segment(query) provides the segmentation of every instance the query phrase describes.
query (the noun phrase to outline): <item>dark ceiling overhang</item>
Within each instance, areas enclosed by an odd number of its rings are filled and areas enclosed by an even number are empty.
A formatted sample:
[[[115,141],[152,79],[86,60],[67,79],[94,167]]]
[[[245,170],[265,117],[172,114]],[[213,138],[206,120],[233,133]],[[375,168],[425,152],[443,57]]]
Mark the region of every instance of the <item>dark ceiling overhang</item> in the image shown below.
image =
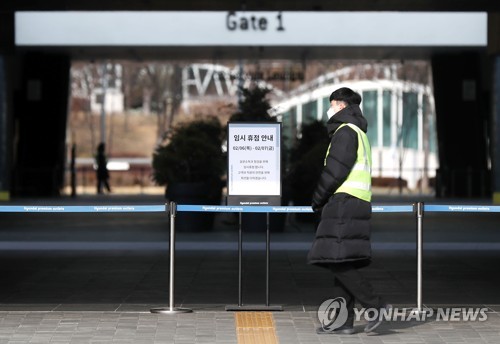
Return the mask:
[[[478,52],[485,51],[487,48],[462,48],[458,47],[450,48],[428,47],[319,47],[262,47],[254,46],[246,47],[241,47],[108,47],[74,47],[52,48],[18,48],[19,51],[47,52],[69,54],[74,60],[123,59],[127,59],[136,61],[151,60],[204,60],[214,62],[225,60],[250,60],[281,59],[296,60],[300,61],[333,59],[384,60],[429,59],[433,54],[440,53],[463,52],[470,51]]]
[[[149,11],[153,10],[178,11],[194,10],[199,11],[224,11],[229,10],[238,11],[242,10],[255,11],[486,11],[491,12],[500,10],[500,2],[493,0],[352,0],[348,1],[340,0],[309,0],[305,1],[277,0],[272,1],[266,0],[219,0],[215,1],[199,0],[172,1],[166,0],[46,0],[42,1],[36,0],[25,0],[21,1],[11,0],[0,1],[0,12],[4,12],[20,10],[75,10],[79,11],[110,10],[130,10]]]

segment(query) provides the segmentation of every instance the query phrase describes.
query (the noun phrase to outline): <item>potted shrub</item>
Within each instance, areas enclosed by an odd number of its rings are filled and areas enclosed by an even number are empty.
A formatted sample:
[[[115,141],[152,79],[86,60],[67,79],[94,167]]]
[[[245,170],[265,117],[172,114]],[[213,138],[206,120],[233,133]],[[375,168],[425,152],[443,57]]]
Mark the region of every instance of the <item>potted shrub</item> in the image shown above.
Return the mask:
[[[222,184],[221,178],[225,171],[225,161],[222,150],[223,129],[217,118],[209,117],[178,125],[168,133],[165,139],[165,144],[158,146],[155,150],[152,163],[153,171],[153,180],[159,185],[166,185],[166,198],[179,204],[221,204]],[[213,227],[213,213],[178,213],[176,226],[178,230],[206,230]]]
[[[315,121],[301,126],[301,137],[295,143],[290,154],[290,159],[291,163],[289,172],[287,176],[287,184],[290,191],[290,196],[294,204],[298,206],[307,206],[311,204],[313,193],[322,171],[326,152],[329,142],[328,138],[326,134],[327,130],[325,124],[320,121]],[[296,219],[307,222],[316,220],[315,214],[297,214]]]

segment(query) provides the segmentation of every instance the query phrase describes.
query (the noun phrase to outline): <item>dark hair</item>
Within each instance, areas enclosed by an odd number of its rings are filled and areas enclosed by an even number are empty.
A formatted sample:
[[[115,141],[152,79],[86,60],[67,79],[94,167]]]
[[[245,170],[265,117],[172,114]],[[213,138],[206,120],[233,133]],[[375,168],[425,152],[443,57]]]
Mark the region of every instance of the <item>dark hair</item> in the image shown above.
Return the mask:
[[[330,96],[330,101],[334,100],[339,101],[343,101],[349,105],[355,104],[359,105],[360,104],[362,99],[360,95],[352,90],[352,89],[344,87],[343,87],[334,91]]]

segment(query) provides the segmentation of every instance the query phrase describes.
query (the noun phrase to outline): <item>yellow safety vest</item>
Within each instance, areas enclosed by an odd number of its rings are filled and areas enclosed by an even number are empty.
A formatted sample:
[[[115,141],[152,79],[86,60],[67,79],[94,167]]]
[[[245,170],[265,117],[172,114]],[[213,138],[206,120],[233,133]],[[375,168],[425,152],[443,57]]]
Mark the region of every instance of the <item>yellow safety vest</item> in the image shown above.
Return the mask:
[[[336,193],[343,192],[366,201],[370,203],[372,194],[371,191],[371,168],[372,164],[371,155],[371,149],[369,141],[365,133],[360,128],[353,124],[349,123],[344,123],[337,128],[337,130],[347,125],[357,133],[358,139],[357,159],[351,171],[346,179],[335,192]],[[329,145],[325,158],[324,165],[326,165],[326,159],[329,153],[331,144]]]

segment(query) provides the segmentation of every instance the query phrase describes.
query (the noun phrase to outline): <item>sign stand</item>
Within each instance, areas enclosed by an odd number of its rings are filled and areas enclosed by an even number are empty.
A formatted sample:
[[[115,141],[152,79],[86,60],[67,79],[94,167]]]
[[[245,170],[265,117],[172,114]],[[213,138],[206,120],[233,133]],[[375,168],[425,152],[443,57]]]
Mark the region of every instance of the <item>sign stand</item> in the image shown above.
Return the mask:
[[[281,122],[228,122],[228,189],[227,204],[241,206],[249,205],[260,206],[281,205]],[[242,255],[243,248],[242,215],[240,211],[239,216],[238,261],[238,304],[225,306],[227,311],[258,311],[262,310],[273,311],[283,311],[282,306],[270,306],[270,229],[269,212],[266,213],[266,279],[265,283],[266,294],[265,305],[243,305],[242,295],[243,291],[243,278]]]
[[[242,235],[242,214],[240,211],[239,216],[239,226],[238,249],[238,280],[239,278],[238,287],[238,305],[229,305],[225,307],[226,311],[283,311],[283,307],[278,305],[272,306],[270,304],[270,241],[270,228],[269,213],[266,213],[266,283],[266,300],[265,305],[243,305],[242,296]]]

